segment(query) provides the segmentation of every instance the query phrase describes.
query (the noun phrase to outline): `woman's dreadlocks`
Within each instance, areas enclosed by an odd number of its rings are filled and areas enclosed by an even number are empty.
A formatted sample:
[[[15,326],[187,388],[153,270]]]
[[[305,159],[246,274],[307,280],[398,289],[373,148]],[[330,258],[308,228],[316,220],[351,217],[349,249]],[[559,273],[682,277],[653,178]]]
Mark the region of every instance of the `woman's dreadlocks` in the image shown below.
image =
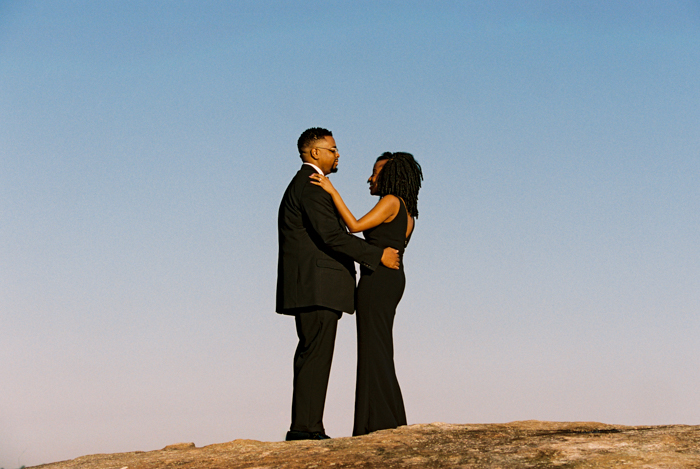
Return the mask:
[[[400,152],[386,152],[377,158],[377,161],[388,160],[383,167],[378,177],[377,187],[380,196],[391,194],[403,199],[407,210],[413,217],[418,218],[418,211],[417,207],[418,195],[423,177],[421,167],[410,153]]]

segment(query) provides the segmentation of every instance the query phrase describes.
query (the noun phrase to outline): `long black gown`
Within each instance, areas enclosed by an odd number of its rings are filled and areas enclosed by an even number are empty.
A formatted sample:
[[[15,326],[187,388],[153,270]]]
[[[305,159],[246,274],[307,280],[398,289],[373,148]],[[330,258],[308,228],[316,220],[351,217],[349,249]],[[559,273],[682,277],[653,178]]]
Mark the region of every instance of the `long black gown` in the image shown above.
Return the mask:
[[[399,270],[393,270],[381,265],[374,271],[363,268],[357,292],[356,313],[358,352],[354,422],[353,436],[362,435],[379,430],[398,427],[407,423],[402,395],[395,371],[392,329],[397,306],[403,294],[405,286],[405,277],[403,267],[403,252],[408,242],[406,238],[407,224],[407,211],[402,200],[399,212],[392,221],[363,232],[365,239],[372,244],[381,248],[392,247],[398,250],[401,261]]]

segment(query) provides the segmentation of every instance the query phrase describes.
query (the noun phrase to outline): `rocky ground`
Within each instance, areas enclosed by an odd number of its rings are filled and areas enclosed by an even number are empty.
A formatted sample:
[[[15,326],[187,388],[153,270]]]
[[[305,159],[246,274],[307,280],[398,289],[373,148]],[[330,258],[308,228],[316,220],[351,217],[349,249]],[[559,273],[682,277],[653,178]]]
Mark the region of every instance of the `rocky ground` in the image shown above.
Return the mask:
[[[700,426],[673,425],[669,426],[624,426],[577,422],[571,423],[526,421],[503,424],[473,424],[461,425],[438,423],[413,425],[352,438],[348,437],[322,441],[274,442],[239,440],[197,448],[191,443],[175,444],[156,451],[90,455],[72,460],[37,466],[44,469],[117,469],[184,468],[212,469],[227,468],[406,468],[436,468],[440,467],[488,469],[493,468],[700,468]]]

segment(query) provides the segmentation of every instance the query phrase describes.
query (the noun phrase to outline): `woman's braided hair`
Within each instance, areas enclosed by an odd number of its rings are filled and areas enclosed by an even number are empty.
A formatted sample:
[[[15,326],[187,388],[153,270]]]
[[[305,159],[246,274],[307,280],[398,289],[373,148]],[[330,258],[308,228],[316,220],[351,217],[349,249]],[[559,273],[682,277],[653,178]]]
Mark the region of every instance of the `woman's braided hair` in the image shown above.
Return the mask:
[[[388,160],[381,170],[378,176],[377,188],[380,196],[391,194],[403,199],[407,210],[413,217],[418,218],[418,211],[417,207],[418,195],[423,177],[421,167],[410,153],[400,152],[386,152],[377,158],[377,161]]]

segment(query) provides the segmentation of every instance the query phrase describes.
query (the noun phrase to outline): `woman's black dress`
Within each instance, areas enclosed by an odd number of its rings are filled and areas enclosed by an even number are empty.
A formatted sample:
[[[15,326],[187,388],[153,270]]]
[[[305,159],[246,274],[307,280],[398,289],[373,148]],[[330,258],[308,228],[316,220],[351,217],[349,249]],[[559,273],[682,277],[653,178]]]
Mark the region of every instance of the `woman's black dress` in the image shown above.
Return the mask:
[[[405,285],[405,277],[403,267],[403,253],[406,245],[407,211],[402,200],[399,212],[392,221],[363,232],[365,239],[372,244],[381,248],[392,247],[399,250],[401,265],[399,270],[393,270],[381,265],[374,271],[363,268],[357,292],[356,313],[358,352],[354,422],[353,436],[361,435],[378,430],[393,428],[407,424],[404,405],[394,366],[392,329],[397,306],[402,296]]]

